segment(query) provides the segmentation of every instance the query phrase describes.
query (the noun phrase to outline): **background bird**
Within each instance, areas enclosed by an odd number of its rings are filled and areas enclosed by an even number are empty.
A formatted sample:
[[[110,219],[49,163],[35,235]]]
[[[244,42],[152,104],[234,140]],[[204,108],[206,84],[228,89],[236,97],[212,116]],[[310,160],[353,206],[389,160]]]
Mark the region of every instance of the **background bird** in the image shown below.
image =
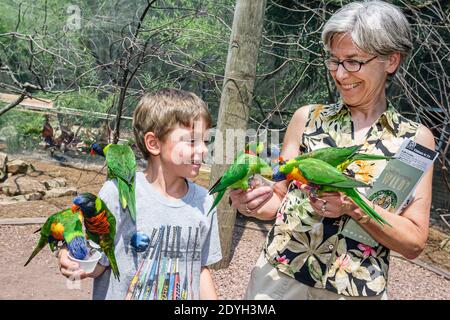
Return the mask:
[[[98,244],[109,260],[111,268],[115,277],[119,280],[120,276],[114,251],[115,247],[116,219],[101,199],[91,193],[82,193],[73,199],[72,212],[78,212],[76,211],[82,212],[87,238]]]
[[[65,241],[72,256],[77,259],[83,260],[87,255],[89,251],[83,231],[82,226],[82,218],[79,212],[74,212],[69,208],[52,215],[48,218],[41,228],[36,231],[35,233],[40,231],[40,238],[36,247],[27,261],[24,266],[27,266],[28,264],[42,249],[48,243],[53,252],[60,241]]]
[[[106,158],[107,171],[108,179],[116,179],[119,192],[119,198],[122,208],[128,210],[133,221],[136,221],[135,183],[136,163],[135,155],[130,146],[126,145],[112,144],[104,144],[94,143],[91,148],[91,155],[97,154]]]

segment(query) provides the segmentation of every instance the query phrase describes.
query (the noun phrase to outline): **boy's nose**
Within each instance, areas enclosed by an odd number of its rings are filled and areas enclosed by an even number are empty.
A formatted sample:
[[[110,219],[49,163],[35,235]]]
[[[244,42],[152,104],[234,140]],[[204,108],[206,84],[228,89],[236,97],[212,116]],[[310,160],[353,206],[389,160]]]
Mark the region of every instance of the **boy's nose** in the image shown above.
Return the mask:
[[[203,142],[199,145],[199,149],[198,147],[197,152],[203,154],[207,154],[208,150],[208,149],[205,143]]]

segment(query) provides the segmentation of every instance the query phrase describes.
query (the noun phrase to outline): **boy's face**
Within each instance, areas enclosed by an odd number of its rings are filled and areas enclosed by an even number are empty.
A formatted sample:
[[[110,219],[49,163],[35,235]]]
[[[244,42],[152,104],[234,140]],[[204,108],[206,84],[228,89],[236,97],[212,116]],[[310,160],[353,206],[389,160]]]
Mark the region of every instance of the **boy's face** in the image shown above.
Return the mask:
[[[202,162],[208,151],[205,142],[208,131],[205,120],[202,118],[194,121],[193,128],[186,127],[178,125],[172,130],[168,134],[164,140],[160,142],[161,148],[161,160],[165,168],[172,174],[178,177],[189,178],[193,178],[198,175]]]

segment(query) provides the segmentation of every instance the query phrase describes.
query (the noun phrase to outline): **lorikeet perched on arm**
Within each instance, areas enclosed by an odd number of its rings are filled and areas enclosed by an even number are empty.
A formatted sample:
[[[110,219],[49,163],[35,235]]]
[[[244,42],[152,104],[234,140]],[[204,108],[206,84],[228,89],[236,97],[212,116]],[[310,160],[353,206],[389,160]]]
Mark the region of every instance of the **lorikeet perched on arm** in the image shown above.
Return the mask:
[[[342,192],[350,198],[369,216],[381,225],[390,224],[385,220],[361,198],[355,188],[362,187],[371,187],[365,183],[356,180],[345,175],[336,168],[329,164],[319,159],[312,158],[308,158],[303,160],[298,161],[298,166],[291,172],[282,172],[286,174],[291,174],[294,179],[313,187],[317,186],[320,192]]]
[[[51,250],[54,251],[59,241],[65,241],[72,256],[77,259],[83,260],[87,255],[89,251],[86,242],[82,227],[82,217],[79,212],[74,212],[69,208],[52,215],[48,218],[41,228],[36,231],[35,233],[40,231],[40,238],[36,247],[27,261],[24,266],[27,266],[30,261],[38,254],[47,243],[49,244]]]
[[[91,148],[91,154],[97,154],[106,158],[106,163],[108,170],[108,179],[117,179],[117,183],[119,192],[119,198],[122,208],[124,209],[128,208],[131,217],[133,221],[136,221],[136,211],[135,188],[135,182],[136,162],[135,155],[130,146],[126,145],[112,144],[105,145],[94,143]]]
[[[109,210],[104,202],[96,196],[90,193],[83,193],[74,198],[72,209],[74,212],[79,211],[82,213],[84,220],[84,225],[86,230],[87,238],[98,244],[109,260],[111,268],[116,278],[119,279],[120,276],[114,252],[115,247],[116,221],[115,217]]]
[[[212,206],[208,212],[208,215],[215,208],[222,198],[227,189],[241,189],[246,190],[250,187],[248,181],[251,176],[255,174],[260,174],[263,176],[271,178],[272,176],[272,167],[256,155],[241,152],[236,158],[232,165],[226,170],[222,177],[219,178],[209,190],[209,194],[219,193],[216,197]]]

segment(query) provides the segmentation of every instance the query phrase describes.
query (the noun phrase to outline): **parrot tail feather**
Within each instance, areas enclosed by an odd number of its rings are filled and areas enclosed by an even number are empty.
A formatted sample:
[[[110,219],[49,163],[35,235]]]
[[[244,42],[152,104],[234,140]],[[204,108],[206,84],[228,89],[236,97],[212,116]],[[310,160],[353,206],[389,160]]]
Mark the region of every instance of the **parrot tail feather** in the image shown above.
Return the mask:
[[[106,250],[106,255],[108,259],[113,273],[115,277],[119,282],[120,280],[120,274],[118,268],[116,259],[114,253],[114,248],[109,248],[111,249]]]
[[[393,227],[371,207],[363,200],[355,189],[349,189],[345,191],[345,194],[351,198],[364,212],[382,226],[387,225],[391,227]]]
[[[208,191],[209,194],[212,194],[217,192],[220,190],[216,190],[216,187],[220,184],[221,180],[221,178],[219,178],[211,187]]]
[[[24,267],[28,265],[31,260],[38,254],[47,243],[48,242],[47,239],[43,238],[41,238],[38,243],[38,244],[30,256],[27,261],[24,265]]]
[[[217,195],[213,203],[213,204],[207,214],[208,217],[211,212],[218,204],[221,200],[223,196],[225,193],[226,189],[221,191],[217,194]]]
[[[134,181],[131,186],[125,181],[119,178],[117,179],[118,183],[119,197],[121,205],[123,209],[127,209],[128,208],[130,215],[134,222],[136,217],[135,206],[134,185]],[[133,197],[132,195],[133,192]]]
[[[391,157],[382,155],[378,155],[361,153],[362,154],[355,154],[352,158],[351,160],[353,161],[360,160],[389,160],[393,158]]]

